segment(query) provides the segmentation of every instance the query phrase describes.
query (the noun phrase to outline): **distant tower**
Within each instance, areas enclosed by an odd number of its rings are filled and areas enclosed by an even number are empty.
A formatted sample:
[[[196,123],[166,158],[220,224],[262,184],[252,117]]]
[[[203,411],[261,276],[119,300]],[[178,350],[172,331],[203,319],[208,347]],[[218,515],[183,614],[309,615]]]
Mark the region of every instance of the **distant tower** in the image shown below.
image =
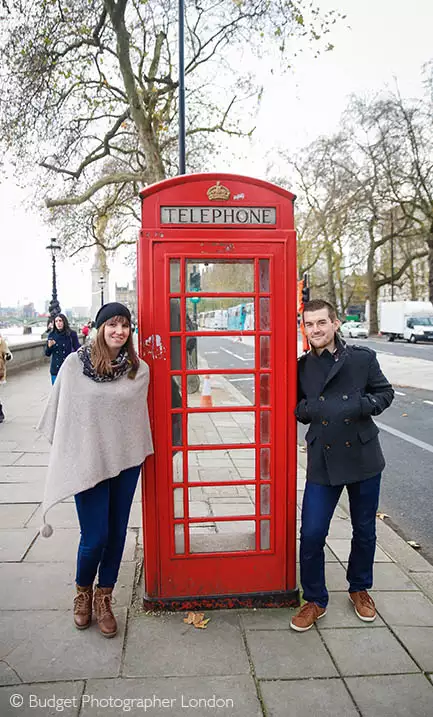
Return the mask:
[[[100,280],[102,276],[104,280],[103,290],[104,302],[105,303],[109,302],[109,270],[107,266],[105,252],[99,245],[96,250],[94,262],[91,269],[92,283],[91,319],[94,320],[95,316],[101,305],[101,284]]]

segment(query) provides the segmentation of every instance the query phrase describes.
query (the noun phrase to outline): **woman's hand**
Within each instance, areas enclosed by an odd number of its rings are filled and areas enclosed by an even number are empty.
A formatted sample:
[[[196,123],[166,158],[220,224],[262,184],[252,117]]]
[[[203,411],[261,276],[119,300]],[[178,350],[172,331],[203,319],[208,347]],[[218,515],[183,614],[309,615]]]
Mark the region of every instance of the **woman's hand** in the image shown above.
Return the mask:
[[[50,348],[56,344],[55,340],[51,339],[49,339],[48,342],[48,347]]]

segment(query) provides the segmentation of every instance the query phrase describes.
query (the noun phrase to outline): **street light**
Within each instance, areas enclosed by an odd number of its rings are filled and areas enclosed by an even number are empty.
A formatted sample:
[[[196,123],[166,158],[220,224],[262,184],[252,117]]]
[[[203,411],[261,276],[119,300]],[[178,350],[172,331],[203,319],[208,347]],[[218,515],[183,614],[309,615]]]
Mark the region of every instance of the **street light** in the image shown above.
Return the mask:
[[[50,318],[53,319],[61,312],[61,308],[57,297],[56,276],[56,252],[61,250],[61,246],[57,243],[55,238],[51,238],[51,243],[45,249],[50,250],[51,254],[52,262],[52,297],[51,301],[49,305],[49,310]]]
[[[101,304],[101,308],[104,304],[104,292],[105,280],[104,275],[101,274],[98,283],[100,287]]]

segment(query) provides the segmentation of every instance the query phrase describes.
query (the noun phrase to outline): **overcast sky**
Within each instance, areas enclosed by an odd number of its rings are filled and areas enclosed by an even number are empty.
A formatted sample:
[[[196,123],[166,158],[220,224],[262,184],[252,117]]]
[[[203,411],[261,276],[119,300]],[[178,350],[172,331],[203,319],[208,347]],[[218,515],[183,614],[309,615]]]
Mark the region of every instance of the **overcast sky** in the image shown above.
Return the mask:
[[[272,74],[264,61],[258,65],[259,79],[266,87],[256,123],[257,130],[244,156],[235,160],[230,168],[234,172],[265,177],[269,153],[277,146],[293,152],[320,134],[334,131],[351,93],[375,92],[386,86],[392,86],[396,77],[402,94],[409,97],[421,95],[421,66],[433,57],[431,31],[433,27],[433,0],[413,0],[409,3],[401,0],[316,0],[321,9],[336,8],[348,17],[335,31],[330,39],[336,48],[315,60],[307,50],[296,60],[294,73],[283,76]],[[22,201],[31,197],[31,187],[19,190],[13,183],[2,181],[0,189],[1,222],[0,305],[5,306],[34,300],[37,310],[42,310],[46,299],[50,298],[51,279],[49,253],[45,248],[50,238],[50,231],[37,216],[22,207]],[[62,307],[90,305],[90,269],[92,258],[86,263],[75,260],[59,263],[58,291]],[[111,269],[111,282],[125,283],[133,278],[131,272],[119,259]],[[208,171],[227,171],[227,161],[217,156]]]

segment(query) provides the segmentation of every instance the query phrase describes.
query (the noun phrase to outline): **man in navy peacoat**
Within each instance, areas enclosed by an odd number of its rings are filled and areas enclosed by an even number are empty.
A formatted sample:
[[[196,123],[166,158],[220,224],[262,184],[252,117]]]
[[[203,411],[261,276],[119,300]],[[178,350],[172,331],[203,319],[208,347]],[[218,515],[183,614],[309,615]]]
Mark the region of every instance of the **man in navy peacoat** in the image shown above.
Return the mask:
[[[300,567],[305,604],[290,625],[297,631],[309,630],[317,620],[325,615],[328,599],[324,568],[324,546],[332,516],[344,486],[348,490],[353,531],[351,552],[347,572],[350,599],[359,618],[370,622],[376,618],[375,604],[367,591],[372,587],[374,554],[376,542],[375,525],[379,496],[381,475],[385,462],[378,438],[379,430],[371,417],[381,414],[392,402],[395,393],[381,370],[374,351],[364,346],[347,346],[338,336],[339,321],[333,305],[321,300],[313,300],[304,305],[304,326],[312,350],[298,360],[298,401],[295,412],[298,421],[310,426],[306,436],[307,448],[307,478],[302,511]]]

